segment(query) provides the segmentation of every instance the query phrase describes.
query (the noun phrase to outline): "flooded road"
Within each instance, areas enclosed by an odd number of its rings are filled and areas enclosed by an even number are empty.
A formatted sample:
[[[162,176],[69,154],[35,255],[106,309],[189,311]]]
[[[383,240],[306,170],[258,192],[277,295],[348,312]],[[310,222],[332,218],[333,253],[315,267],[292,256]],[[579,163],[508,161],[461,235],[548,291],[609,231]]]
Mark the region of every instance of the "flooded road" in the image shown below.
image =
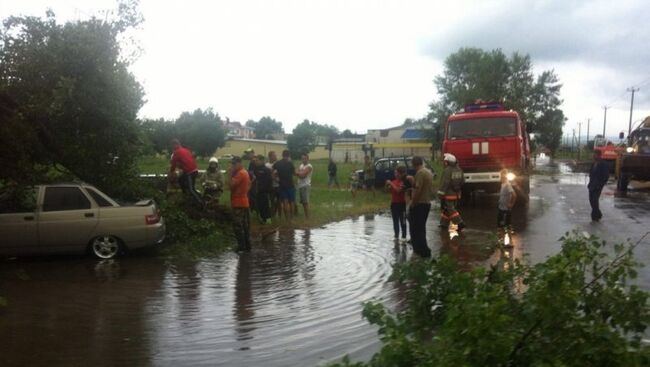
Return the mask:
[[[361,318],[361,302],[377,298],[393,306],[401,301],[403,290],[389,281],[393,263],[410,260],[410,246],[395,245],[392,239],[392,221],[386,213],[347,220],[316,229],[278,232],[254,239],[254,251],[249,254],[228,253],[218,258],[194,262],[167,262],[156,257],[140,256],[100,262],[84,258],[38,258],[0,261],[0,294],[8,299],[8,307],[0,307],[0,366],[48,365],[53,366],[146,366],[214,365],[235,366],[310,366],[336,360],[349,353],[354,360],[369,358],[379,347],[376,329]],[[570,173],[565,167],[542,166],[532,181],[531,197],[527,206],[516,208],[513,214],[514,235],[512,256],[521,257],[527,252],[529,261],[536,262],[559,251],[558,237],[575,228],[613,240],[640,238],[650,227],[650,208],[648,190],[631,191],[627,198],[615,198],[611,182],[604,191],[601,203],[604,217],[601,223],[590,223],[585,174]],[[494,254],[485,249],[495,237],[497,197],[479,195],[461,210],[468,227],[463,235],[452,239],[437,228],[437,204],[433,207],[428,224],[428,239],[434,253],[447,253],[466,263],[491,262]],[[650,263],[649,243],[637,249],[638,259]],[[646,267],[640,271],[641,283],[650,284],[650,270]]]

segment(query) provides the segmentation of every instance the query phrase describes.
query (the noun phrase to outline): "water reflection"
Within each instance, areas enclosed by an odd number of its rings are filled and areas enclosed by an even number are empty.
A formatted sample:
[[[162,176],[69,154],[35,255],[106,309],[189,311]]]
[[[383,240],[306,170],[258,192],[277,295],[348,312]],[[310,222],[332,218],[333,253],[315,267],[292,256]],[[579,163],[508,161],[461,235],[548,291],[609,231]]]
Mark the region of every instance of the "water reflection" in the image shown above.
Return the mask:
[[[75,260],[21,261],[0,265],[0,288],[11,304],[0,312],[0,330],[11,330],[0,334],[0,365],[34,365],[45,360],[54,366],[83,365],[191,365],[268,366],[313,365],[339,358],[349,352],[354,359],[368,359],[379,347],[377,330],[361,317],[361,303],[375,299],[397,308],[405,297],[405,286],[389,281],[393,264],[409,263],[413,255],[410,245],[394,240],[390,215],[380,214],[343,221],[317,229],[270,231],[255,237],[253,252],[241,254],[227,253],[218,258],[199,261],[165,263],[154,258],[138,257],[96,263],[87,259]],[[461,209],[469,228],[454,239],[433,225],[437,220],[437,211],[431,211],[427,232],[432,250],[450,254],[465,263],[489,261],[491,254],[485,248],[496,227],[491,214],[496,209],[496,198],[488,196],[479,199],[479,204]],[[527,222],[535,214],[535,203],[532,199],[529,206],[512,216],[517,233],[527,230]],[[24,280],[17,276],[22,270],[26,275]]]
[[[237,334],[237,341],[242,342],[253,338],[251,334],[255,329],[255,325],[253,321],[255,316],[253,292],[252,294],[251,277],[252,253],[243,253],[239,255],[237,270],[235,290],[234,309],[234,315],[237,322],[236,330]],[[246,343],[242,343],[238,350],[246,350],[250,348]]]
[[[3,262],[0,267],[0,288],[8,300],[8,306],[0,310],[0,366],[52,365],[84,365],[103,366],[151,364],[152,353],[150,336],[147,331],[146,312],[148,300],[161,285],[164,269],[158,261],[135,265],[138,259],[98,261],[83,259],[55,258],[8,262]]]

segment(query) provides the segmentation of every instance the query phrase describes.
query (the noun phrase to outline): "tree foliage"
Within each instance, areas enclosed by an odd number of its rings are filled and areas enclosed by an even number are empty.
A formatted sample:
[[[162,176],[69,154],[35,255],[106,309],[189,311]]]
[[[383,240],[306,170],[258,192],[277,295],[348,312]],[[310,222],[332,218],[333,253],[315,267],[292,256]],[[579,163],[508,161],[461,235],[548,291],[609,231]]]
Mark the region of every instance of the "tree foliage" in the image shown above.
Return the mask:
[[[430,119],[440,126],[446,121],[448,116],[462,109],[464,105],[479,100],[497,100],[504,101],[507,107],[518,112],[527,125],[529,133],[538,133],[542,141],[546,142],[549,149],[559,146],[559,139],[556,134],[557,129],[561,130],[565,119],[560,107],[562,101],[560,97],[561,84],[553,71],[544,71],[536,77],[532,71],[531,57],[514,52],[509,58],[499,49],[488,51],[475,48],[462,48],[457,52],[451,55],[445,61],[445,69],[442,75],[438,76],[434,80],[440,99],[431,104]]]
[[[159,153],[168,153],[170,149],[170,143],[171,139],[178,138],[184,146],[188,147],[195,153],[201,156],[211,156],[219,148],[224,146],[226,133],[221,118],[210,108],[205,110],[197,109],[192,112],[183,112],[176,120],[172,121],[163,119],[151,120],[145,120],[141,123],[141,127],[154,150]]]
[[[225,131],[220,117],[210,109],[205,110],[197,109],[191,113],[187,112],[183,112],[176,121],[176,128],[178,137],[184,145],[190,148],[197,154],[203,156],[209,156],[213,154],[217,148],[225,146]]]
[[[169,153],[171,139],[176,138],[178,135],[175,123],[175,120],[166,120],[161,118],[159,119],[145,119],[140,122],[140,128],[153,151],[159,153]]]
[[[335,138],[339,136],[339,131],[335,126],[326,124],[320,124],[306,119],[297,125],[287,139],[287,145],[293,156],[297,158],[303,153],[307,153],[313,151],[318,143],[327,144],[331,142]]]
[[[129,62],[122,54],[119,39],[129,29],[138,25],[141,19],[137,10],[137,2],[125,2],[120,4],[116,19],[92,18],[59,24],[50,10],[45,17],[10,17],[4,20],[0,35],[0,91],[4,113],[9,117],[1,122],[0,146],[17,147],[2,153],[0,160],[3,166],[12,168],[2,172],[4,181],[27,184],[44,179],[44,175],[26,176],[18,171],[51,172],[53,168],[71,173],[78,178],[95,184],[110,192],[123,185],[132,176],[141,143],[135,116],[143,103],[143,89],[128,69]]]
[[[450,257],[441,257],[430,262],[418,261],[402,265],[396,269],[395,278],[407,286],[406,307],[395,314],[376,302],[366,304],[362,315],[372,323],[378,325],[383,347],[368,363],[352,363],[347,359],[341,364],[349,366],[641,366],[650,364],[650,350],[641,343],[650,318],[647,294],[629,281],[636,277],[637,264],[633,254],[634,245],[609,246],[593,237],[586,238],[576,233],[563,239],[563,246],[560,253],[537,265],[529,265],[511,259],[504,247],[502,259],[490,269],[482,268],[463,272]]]
[[[273,139],[275,134],[284,134],[284,130],[282,122],[274,120],[273,118],[266,116],[257,121],[250,120],[246,122],[246,126],[250,127],[254,129],[255,137],[258,139]]]
[[[295,158],[299,157],[303,153],[307,153],[314,150],[317,142],[316,134],[317,124],[306,119],[293,129],[292,134],[287,137],[287,146],[293,157]]]

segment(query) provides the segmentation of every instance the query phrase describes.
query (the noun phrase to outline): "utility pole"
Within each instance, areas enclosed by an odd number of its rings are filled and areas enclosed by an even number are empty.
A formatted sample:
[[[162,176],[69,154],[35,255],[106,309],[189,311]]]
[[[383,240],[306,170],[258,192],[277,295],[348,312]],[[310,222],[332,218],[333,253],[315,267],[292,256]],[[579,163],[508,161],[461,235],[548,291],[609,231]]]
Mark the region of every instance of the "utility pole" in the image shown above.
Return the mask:
[[[606,141],[606,127],[607,109],[610,107],[605,105],[604,107],[603,105],[604,113],[603,131],[603,137]]]
[[[580,138],[581,132],[581,126],[582,122],[578,122],[578,145],[578,150],[577,157],[578,161],[580,160],[581,152],[581,136]]]
[[[588,118],[587,121],[587,145],[589,141],[590,122],[590,118]]]
[[[632,119],[633,109],[634,99],[634,95],[636,91],[639,91],[639,88],[629,87],[631,88],[627,88],[627,91],[631,92],[631,99],[630,112],[629,121],[628,136],[630,135],[631,131]]]
[[[571,156],[573,156],[573,143],[576,139],[576,129],[573,129],[573,137],[571,139]]]

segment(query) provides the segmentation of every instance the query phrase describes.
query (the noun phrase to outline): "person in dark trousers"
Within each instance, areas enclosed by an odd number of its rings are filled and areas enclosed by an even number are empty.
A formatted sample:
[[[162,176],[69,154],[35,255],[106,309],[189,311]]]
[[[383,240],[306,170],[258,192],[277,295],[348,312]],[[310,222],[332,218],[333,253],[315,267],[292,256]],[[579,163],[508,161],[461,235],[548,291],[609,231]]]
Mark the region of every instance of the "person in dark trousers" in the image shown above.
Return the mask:
[[[279,179],[277,175],[273,171],[273,166],[277,160],[277,156],[275,151],[268,151],[268,161],[264,164],[272,173],[272,190],[269,195],[270,201],[271,215],[280,217],[281,215],[279,199]]]
[[[440,200],[441,214],[439,227],[446,230],[449,226],[450,222],[458,226],[457,230],[462,231],[466,226],[457,209],[458,203],[461,197],[461,190],[464,183],[464,172],[458,167],[456,158],[453,154],[445,153],[443,160],[443,164],[444,168],[442,173],[438,192],[438,196]]]
[[[270,206],[270,194],[272,191],[272,172],[265,164],[265,157],[262,155],[257,155],[256,165],[254,169],[255,181],[254,187],[256,202],[261,223],[264,224],[268,223],[271,217]]]
[[[411,241],[414,252],[420,256],[427,258],[431,256],[431,252],[428,246],[426,238],[426,223],[431,206],[432,195],[433,191],[433,175],[429,170],[423,167],[423,159],[417,155],[412,158],[412,164],[416,171],[414,179],[414,187],[412,193],[412,199],[409,207],[409,211],[411,230]]]
[[[404,166],[398,166],[395,172],[395,177],[393,181],[387,180],[386,185],[390,191],[391,195],[391,215],[393,220],[394,234],[395,240],[399,239],[400,229],[401,226],[402,241],[406,240],[406,201],[405,197],[406,191],[405,178],[406,180],[406,170]]]
[[[330,188],[334,185],[336,185],[337,189],[340,189],[340,187],[337,176],[337,166],[333,159],[330,159],[328,166],[328,187]]]
[[[203,208],[204,204],[200,194],[196,191],[195,184],[198,174],[198,170],[196,162],[190,150],[182,146],[178,139],[172,139],[170,143],[173,149],[173,153],[168,178],[171,181],[176,179],[176,169],[178,168],[183,172],[177,178],[179,186],[184,194],[189,195],[194,204],[199,208]]]
[[[601,159],[602,152],[599,150],[594,150],[593,157],[594,161],[591,166],[590,170],[588,187],[589,195],[589,201],[592,209],[591,216],[592,221],[598,221],[603,217],[599,207],[599,200],[602,190],[609,178],[609,168],[605,162]]]
[[[290,160],[290,153],[287,149],[282,152],[282,159],[278,161],[273,165],[273,169],[279,180],[279,199],[281,203],[282,211],[284,212],[286,221],[291,221],[294,215],[295,199],[295,188],[293,180],[295,175],[295,168],[293,164]]]
[[[231,205],[233,216],[233,231],[238,243],[238,251],[250,251],[251,247],[250,232],[250,217],[248,195],[251,184],[249,173],[243,167],[241,157],[235,156],[232,160],[232,166],[229,173],[230,181]]]

